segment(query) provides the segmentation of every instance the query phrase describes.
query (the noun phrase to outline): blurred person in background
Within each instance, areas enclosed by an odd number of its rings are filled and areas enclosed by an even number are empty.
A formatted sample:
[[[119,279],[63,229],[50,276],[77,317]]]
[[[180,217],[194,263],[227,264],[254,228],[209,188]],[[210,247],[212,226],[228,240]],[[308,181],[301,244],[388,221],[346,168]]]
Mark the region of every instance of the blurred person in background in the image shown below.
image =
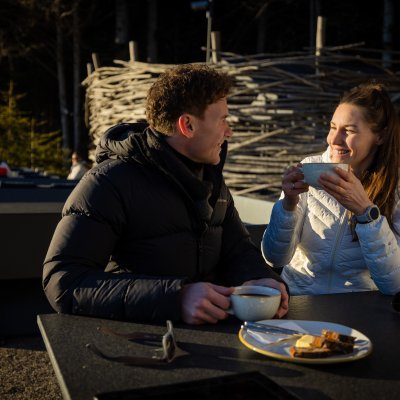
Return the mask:
[[[77,180],[81,179],[86,172],[90,169],[89,165],[78,152],[73,152],[71,158],[71,166],[69,175],[67,177],[68,180]]]
[[[0,159],[0,176],[9,176],[11,172],[11,170],[9,166],[5,161]]]

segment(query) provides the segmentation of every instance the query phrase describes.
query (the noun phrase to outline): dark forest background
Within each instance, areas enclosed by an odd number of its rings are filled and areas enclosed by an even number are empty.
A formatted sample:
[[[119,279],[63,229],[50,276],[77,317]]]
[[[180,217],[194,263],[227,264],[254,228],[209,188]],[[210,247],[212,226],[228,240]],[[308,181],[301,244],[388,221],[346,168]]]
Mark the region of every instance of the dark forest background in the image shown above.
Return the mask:
[[[0,159],[5,158],[13,140],[30,138],[31,146],[33,138],[47,138],[42,143],[51,143],[59,149],[53,157],[66,159],[73,150],[87,151],[88,141],[87,129],[84,125],[84,92],[80,83],[87,75],[87,64],[92,62],[92,54],[97,53],[100,66],[112,66],[114,59],[129,60],[128,41],[134,41],[138,44],[138,61],[172,64],[205,61],[207,22],[205,10],[194,11],[190,0],[0,0],[0,152]],[[397,23],[400,5],[394,0],[226,0],[213,0],[212,30],[221,32],[221,50],[245,55],[259,53],[284,53],[294,51],[314,51],[316,22],[318,14],[326,18],[326,46],[334,46],[362,42],[365,48],[390,49],[395,56],[400,48],[400,29]],[[32,157],[17,157],[18,150],[14,150],[15,162],[32,165]],[[386,28],[386,37],[384,31],[384,10],[390,13]],[[64,92],[64,101],[60,101],[60,93]],[[63,127],[61,113],[65,118]],[[64,168],[61,162],[58,169]]]

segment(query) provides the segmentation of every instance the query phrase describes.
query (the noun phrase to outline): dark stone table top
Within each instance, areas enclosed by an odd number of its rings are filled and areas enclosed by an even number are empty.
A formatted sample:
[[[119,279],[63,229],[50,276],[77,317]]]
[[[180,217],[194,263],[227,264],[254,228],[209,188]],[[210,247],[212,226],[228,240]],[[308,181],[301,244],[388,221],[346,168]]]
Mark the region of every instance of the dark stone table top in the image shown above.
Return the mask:
[[[332,322],[352,327],[367,336],[373,342],[373,352],[365,358],[351,362],[322,365],[306,365],[277,360],[252,351],[243,345],[237,337],[241,323],[233,317],[216,325],[190,326],[176,323],[175,330],[178,344],[185,354],[168,364],[157,366],[129,366],[99,358],[85,347],[87,343],[94,343],[104,351],[114,355],[134,355],[147,356],[150,346],[102,333],[97,327],[106,326],[122,332],[138,331],[161,334],[166,330],[164,325],[130,323],[79,316],[51,314],[38,316],[38,323],[65,399],[81,400],[91,400],[96,393],[130,389],[148,388],[162,385],[179,383],[254,371],[258,371],[303,399],[338,399],[343,400],[400,399],[400,371],[398,364],[400,357],[399,335],[400,331],[400,316],[391,308],[391,297],[375,292],[292,297],[288,319],[322,321]]]

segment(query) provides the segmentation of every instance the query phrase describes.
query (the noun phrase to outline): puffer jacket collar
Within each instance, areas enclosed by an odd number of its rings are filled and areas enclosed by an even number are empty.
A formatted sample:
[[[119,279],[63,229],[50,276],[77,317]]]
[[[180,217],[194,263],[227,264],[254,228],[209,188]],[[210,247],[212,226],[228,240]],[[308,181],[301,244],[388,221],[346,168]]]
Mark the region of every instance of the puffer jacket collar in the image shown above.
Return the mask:
[[[207,221],[211,219],[213,208],[209,205],[209,200],[215,185],[221,186],[221,173],[226,156],[227,148],[227,141],[222,147],[220,163],[216,166],[206,165],[204,167],[206,176],[210,177],[210,179],[201,181],[198,177],[194,175],[181,159],[176,156],[175,152],[167,143],[164,136],[158,132],[144,124],[133,124],[123,123],[111,128],[105,132],[96,150],[96,162],[99,163],[109,159],[120,159],[127,162],[142,164],[157,169],[178,185],[193,201],[200,215],[202,220]]]

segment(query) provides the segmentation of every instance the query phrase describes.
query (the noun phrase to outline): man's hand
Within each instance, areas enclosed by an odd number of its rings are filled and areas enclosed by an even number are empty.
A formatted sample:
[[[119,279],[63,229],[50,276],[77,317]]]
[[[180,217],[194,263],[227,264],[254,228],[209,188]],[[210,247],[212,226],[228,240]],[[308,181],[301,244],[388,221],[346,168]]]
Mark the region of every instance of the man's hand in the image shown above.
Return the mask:
[[[226,318],[230,315],[226,312],[230,306],[230,296],[235,288],[219,286],[211,283],[201,282],[185,285],[182,289],[182,318],[185,323],[194,324],[215,323]]]
[[[270,278],[262,278],[264,279],[252,280],[243,283],[242,286],[249,285],[263,286],[275,288],[281,292],[281,301],[280,306],[274,318],[281,318],[288,313],[289,305],[289,297],[285,285],[282,283]]]

